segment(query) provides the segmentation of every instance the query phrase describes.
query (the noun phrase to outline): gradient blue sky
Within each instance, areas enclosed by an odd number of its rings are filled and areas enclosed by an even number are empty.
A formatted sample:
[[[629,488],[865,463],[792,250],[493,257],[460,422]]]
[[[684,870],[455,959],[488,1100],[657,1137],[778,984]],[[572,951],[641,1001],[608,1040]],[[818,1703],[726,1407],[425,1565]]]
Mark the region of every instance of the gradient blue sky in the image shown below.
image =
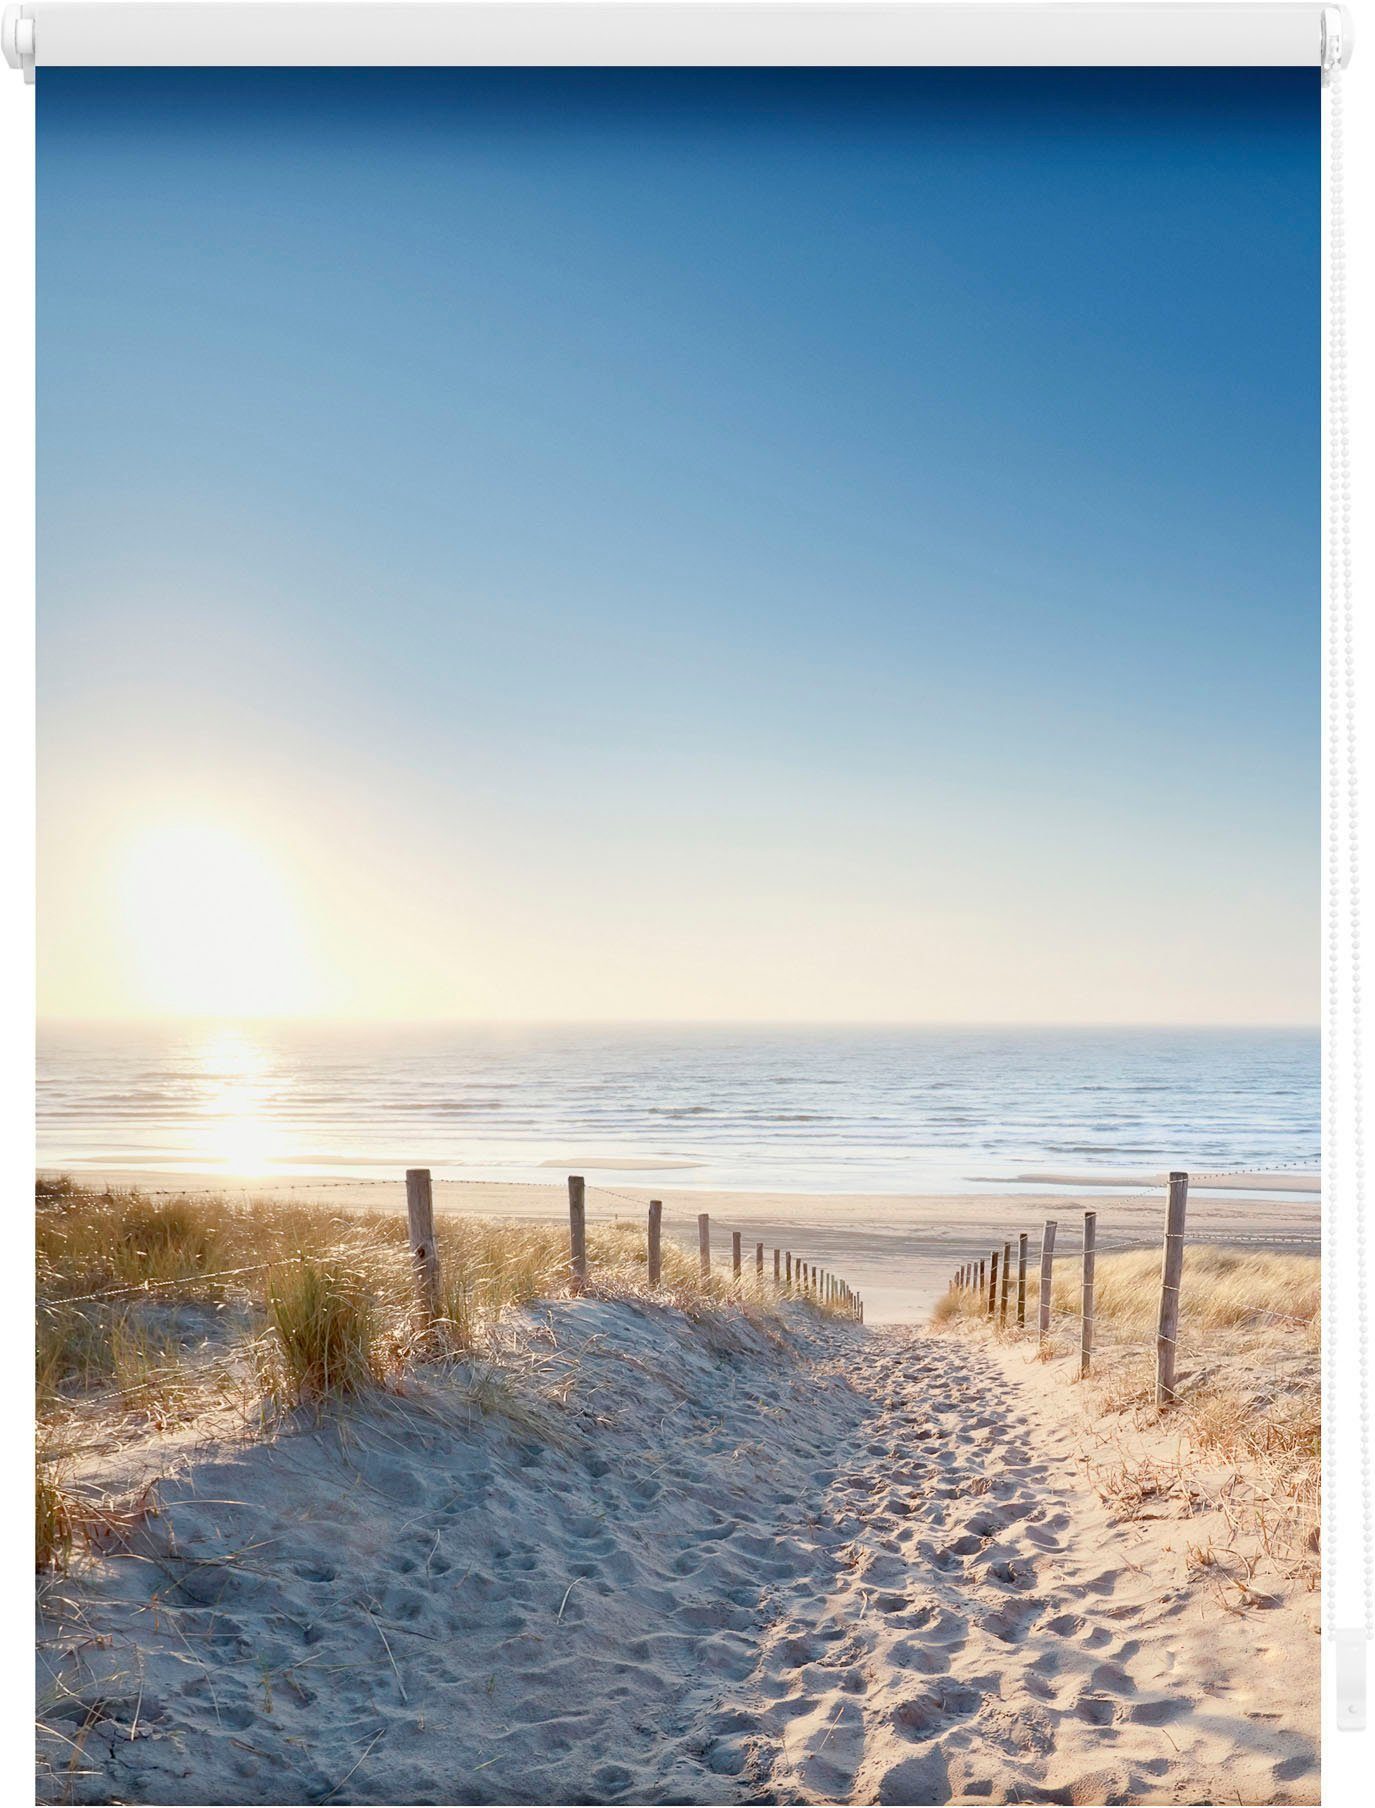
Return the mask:
[[[1317,1018],[1319,93],[1316,72],[42,71],[39,80],[40,1006],[53,1015],[275,1010],[353,1016],[825,1018],[856,1020],[1311,1022]]]

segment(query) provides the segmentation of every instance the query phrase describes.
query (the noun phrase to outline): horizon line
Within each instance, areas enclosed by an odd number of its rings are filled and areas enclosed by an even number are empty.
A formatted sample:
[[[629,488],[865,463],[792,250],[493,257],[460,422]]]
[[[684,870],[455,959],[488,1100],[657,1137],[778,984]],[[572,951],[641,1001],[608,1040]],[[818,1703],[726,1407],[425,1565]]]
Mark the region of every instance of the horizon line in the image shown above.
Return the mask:
[[[1322,1019],[1261,1021],[1158,1019],[994,1019],[690,1017],[470,1017],[460,1016],[406,1017],[276,1014],[170,1013],[130,1015],[38,1014],[35,1027],[135,1027],[223,1025],[427,1028],[573,1028],[610,1027],[820,1029],[1045,1030],[1139,1030],[1322,1031]]]

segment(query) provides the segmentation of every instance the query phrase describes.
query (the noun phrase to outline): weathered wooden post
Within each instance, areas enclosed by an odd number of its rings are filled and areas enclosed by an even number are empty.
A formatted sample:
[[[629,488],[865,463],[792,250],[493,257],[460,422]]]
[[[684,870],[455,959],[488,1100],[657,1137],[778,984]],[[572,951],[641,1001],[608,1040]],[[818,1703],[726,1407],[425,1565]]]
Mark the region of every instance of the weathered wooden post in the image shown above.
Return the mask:
[[[429,1169],[411,1169],[405,1174],[409,1237],[412,1255],[417,1303],[423,1330],[427,1333],[441,1314],[441,1284],[440,1267],[434,1232],[431,1174]]]
[[[781,1252],[776,1246],[773,1250],[773,1280],[775,1288],[779,1288],[781,1276]]]
[[[701,1213],[698,1217],[699,1241],[699,1267],[702,1280],[706,1281],[710,1277],[711,1263],[710,1230],[709,1214]]]
[[[1161,1294],[1158,1323],[1156,1372],[1156,1405],[1162,1408],[1174,1402],[1181,1284],[1188,1185],[1188,1173],[1175,1171],[1170,1174],[1166,1222],[1162,1260]]]
[[[756,1279],[762,1283],[764,1272],[764,1246],[763,1242],[757,1242],[755,1252]]]
[[[648,1235],[647,1248],[648,1284],[652,1287],[658,1287],[661,1277],[662,1201],[650,1200],[648,1208]]]
[[[1019,1233],[1018,1244],[1017,1318],[1018,1329],[1025,1329],[1026,1313],[1026,1293],[1028,1238],[1027,1233]]]
[[[740,1281],[742,1270],[742,1234],[736,1230],[732,1235],[732,1273],[735,1280]]]
[[[1049,1333],[1053,1274],[1053,1262],[1057,1225],[1056,1220],[1046,1220],[1043,1225],[1040,1258],[1040,1288],[1038,1304],[1038,1333],[1040,1342],[1044,1343]]]
[[[987,1316],[991,1319],[995,1316],[998,1279],[998,1251],[992,1250],[989,1256],[989,1280],[987,1302]]]
[[[1095,1248],[1096,1244],[1096,1212],[1086,1211],[1084,1215],[1082,1255],[1081,1328],[1079,1372],[1081,1379],[1090,1373],[1093,1340]]]
[[[568,1176],[570,1232],[570,1263],[574,1291],[581,1291],[586,1285],[587,1271],[585,1196],[585,1182],[582,1176]]]
[[[793,1275],[792,1252],[788,1249],[784,1254],[785,1278],[786,1291],[791,1292],[793,1287]]]
[[[999,1297],[999,1328],[1005,1328],[1007,1319],[1012,1248],[1010,1242],[1005,1242],[1002,1249]]]
[[[977,1289],[981,1297],[985,1283],[986,1269],[986,1258],[980,1258],[978,1262],[978,1276]]]

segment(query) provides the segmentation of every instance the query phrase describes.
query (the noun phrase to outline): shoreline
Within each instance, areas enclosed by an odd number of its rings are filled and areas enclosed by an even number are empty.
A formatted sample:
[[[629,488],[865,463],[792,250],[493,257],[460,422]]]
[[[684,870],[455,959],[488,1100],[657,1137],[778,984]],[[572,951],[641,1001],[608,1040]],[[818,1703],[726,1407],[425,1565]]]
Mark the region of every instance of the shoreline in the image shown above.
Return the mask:
[[[717,1190],[623,1183],[618,1173],[610,1186],[588,1176],[586,1191],[589,1222],[641,1217],[652,1198],[663,1201],[665,1237],[695,1248],[698,1213],[710,1214],[716,1262],[729,1262],[730,1231],[740,1231],[751,1261],[754,1243],[764,1242],[766,1265],[775,1246],[845,1275],[864,1299],[870,1324],[923,1323],[946,1287],[952,1268],[1025,1231],[1036,1249],[1044,1220],[1055,1217],[1059,1228],[1058,1259],[1077,1256],[1080,1213],[1095,1211],[1099,1250],[1155,1246],[1164,1227],[1165,1189],[1107,1192],[1069,1186],[1037,1194],[999,1192],[900,1194]],[[264,1198],[350,1210],[406,1212],[403,1180],[277,1176],[255,1179],[110,1168],[74,1175],[84,1186],[136,1187],[152,1194],[207,1193],[233,1200]],[[1212,1195],[1202,1186],[1189,1197],[1188,1241],[1317,1255],[1320,1243],[1320,1201],[1316,1194],[1297,1200],[1224,1189]],[[562,1178],[545,1182],[433,1180],[435,1210],[500,1219],[558,1221],[567,1218],[567,1192]]]

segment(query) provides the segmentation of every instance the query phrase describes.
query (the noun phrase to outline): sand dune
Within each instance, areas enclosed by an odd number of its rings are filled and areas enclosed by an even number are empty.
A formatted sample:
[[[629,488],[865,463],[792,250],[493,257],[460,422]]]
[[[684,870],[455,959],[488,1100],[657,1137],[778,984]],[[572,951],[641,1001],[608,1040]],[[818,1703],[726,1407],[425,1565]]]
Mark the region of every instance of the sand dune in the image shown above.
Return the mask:
[[[407,1395],[252,1443],[227,1436],[129,1453],[119,1477],[127,1488],[160,1471],[158,1516],[132,1531],[129,1551],[94,1558],[45,1586],[39,1628],[45,1800],[188,1802],[824,1802],[1317,1800],[1315,1597],[1275,1595],[1266,1607],[1229,1614],[1187,1569],[1186,1546],[1209,1531],[1195,1519],[1116,1523],[1084,1473],[1077,1397],[1027,1358],[973,1338],[829,1323],[789,1305],[784,1339],[729,1316],[693,1325],[668,1307],[582,1299],[514,1315],[503,1331],[512,1362],[414,1381]]]

